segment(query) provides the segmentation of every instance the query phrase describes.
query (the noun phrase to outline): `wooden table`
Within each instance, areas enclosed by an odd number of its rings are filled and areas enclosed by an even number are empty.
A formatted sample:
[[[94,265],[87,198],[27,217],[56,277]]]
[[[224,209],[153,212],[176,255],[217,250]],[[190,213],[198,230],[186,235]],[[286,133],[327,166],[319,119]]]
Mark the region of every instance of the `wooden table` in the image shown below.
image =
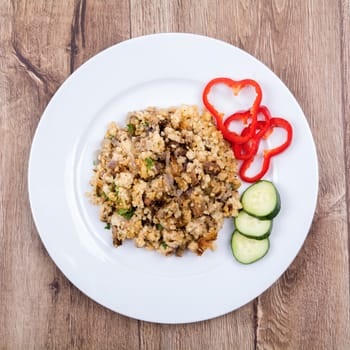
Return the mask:
[[[0,99],[1,104],[0,131],[0,349],[256,349],[350,349],[349,300],[349,215],[350,189],[348,180],[350,164],[350,76],[349,72],[350,54],[350,0],[331,1],[327,0],[194,1],[150,0],[76,0],[59,1],[49,0],[3,0],[0,4]],[[231,43],[254,55],[272,69],[287,84],[303,108],[315,138],[319,159],[320,181],[318,204],[312,228],[300,253],[290,267],[276,283],[260,297],[236,311],[212,320],[186,325],[161,325],[138,321],[107,310],[84,295],[63,276],[44,249],[33,223],[27,195],[27,176],[28,156],[34,131],[45,107],[61,83],[86,60],[101,50],[126,39],[145,34],[170,31],[191,32],[211,36]]]

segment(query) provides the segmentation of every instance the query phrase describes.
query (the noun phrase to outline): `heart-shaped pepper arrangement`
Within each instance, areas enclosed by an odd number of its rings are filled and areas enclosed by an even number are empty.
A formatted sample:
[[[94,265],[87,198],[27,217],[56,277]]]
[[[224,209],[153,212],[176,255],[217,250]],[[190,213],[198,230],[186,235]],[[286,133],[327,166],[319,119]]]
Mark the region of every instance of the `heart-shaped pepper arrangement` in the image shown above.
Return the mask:
[[[204,105],[207,109],[215,118],[217,127],[222,133],[224,138],[231,143],[234,154],[236,158],[242,161],[239,171],[239,174],[242,180],[251,183],[262,179],[269,169],[271,158],[281,153],[292,143],[293,131],[291,124],[283,118],[277,117],[272,117],[267,107],[261,105],[262,97],[262,90],[259,84],[253,79],[246,79],[238,81],[224,77],[219,77],[208,82],[203,91],[202,99]],[[254,88],[256,93],[255,99],[249,110],[245,111],[238,111],[232,114],[225,119],[223,113],[218,112],[209,100],[208,96],[214,86],[219,84],[224,84],[233,89],[233,93],[236,97],[242,89],[249,86]],[[254,160],[258,152],[260,141],[269,137],[275,128],[282,128],[288,133],[284,143],[272,149],[267,149],[263,151],[263,161],[261,169],[255,176],[248,176],[247,172]],[[242,121],[245,126],[240,133],[228,129],[233,121]],[[263,120],[258,119],[259,115],[263,116]]]

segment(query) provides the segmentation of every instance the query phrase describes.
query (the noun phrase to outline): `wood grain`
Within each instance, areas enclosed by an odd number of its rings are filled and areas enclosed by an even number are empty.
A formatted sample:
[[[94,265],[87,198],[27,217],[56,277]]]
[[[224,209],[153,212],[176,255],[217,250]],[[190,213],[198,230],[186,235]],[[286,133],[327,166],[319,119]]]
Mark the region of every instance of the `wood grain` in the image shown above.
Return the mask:
[[[254,305],[251,303],[235,313],[206,322],[181,326],[158,326],[157,331],[150,334],[149,325],[141,323],[140,331],[141,339],[141,349],[150,349],[147,344],[158,344],[160,349],[212,349],[214,344],[220,349],[231,349],[233,343],[239,349],[250,349],[254,347],[255,338]],[[205,1],[201,3],[203,7],[195,12],[192,9],[197,7],[198,2],[176,2],[171,0],[163,1],[141,1],[131,0],[131,32],[133,36],[162,32],[176,31],[185,32],[192,32],[216,37],[217,27],[210,28],[206,24],[217,23],[218,19],[217,10],[217,3],[213,1]],[[241,7],[232,5],[227,12],[223,11],[220,18],[221,22],[229,22],[233,11],[236,17],[247,15],[241,12]],[[223,40],[230,41],[230,37],[225,33],[220,32]]]
[[[345,132],[345,136],[343,144],[344,150],[345,164],[346,193],[348,236],[348,257],[350,254],[350,191],[349,187],[350,165],[350,152],[349,148],[350,142],[350,117],[349,113],[350,109],[350,59],[349,61],[350,53],[350,0],[342,0],[340,10],[342,15],[340,24],[341,40],[341,66],[342,88],[342,109],[343,123]],[[350,256],[349,258],[349,269],[350,267]]]
[[[323,0],[294,1],[290,0],[250,0],[244,1],[204,0],[200,2],[192,0],[118,0],[96,1],[90,0],[46,1],[13,0],[0,2],[0,245],[0,349],[236,349],[350,349],[349,258],[350,195],[348,178],[350,166],[350,84],[349,64],[350,60],[350,0],[329,1]],[[227,41],[254,55],[277,73],[292,91],[303,108],[315,138],[319,160],[320,188],[317,210],[310,233],[300,253],[285,274],[263,295],[236,311],[209,321],[182,325],[163,325],[137,321],[109,311],[87,298],[64,277],[47,254],[34,227],[27,197],[27,181],[26,177],[31,140],[40,117],[49,100],[65,79],[86,60],[103,49],[128,38],[151,33],[170,31],[199,33]]]
[[[54,313],[55,300],[49,285],[57,274],[57,269],[51,262],[38,238],[32,220],[27,198],[27,185],[26,176],[29,149],[35,128],[42,112],[51,96],[65,77],[68,66],[65,57],[65,45],[64,36],[66,32],[65,26],[70,24],[63,20],[68,13],[69,7],[61,6],[46,7],[44,2],[37,2],[32,12],[42,11],[43,17],[34,17],[29,21],[25,3],[7,3],[7,7],[1,6],[1,46],[5,51],[1,58],[2,65],[1,96],[6,99],[2,105],[1,122],[1,206],[2,219],[1,228],[1,298],[0,311],[2,323],[0,334],[5,348],[23,348],[27,342],[30,349],[36,344],[44,344],[49,340],[50,325],[55,318]],[[63,15],[63,19],[55,34],[49,31],[44,32],[39,28],[47,26],[47,20]],[[63,292],[67,290],[68,282],[60,277]],[[60,60],[54,60],[55,55],[59,56]]]
[[[340,27],[338,21],[341,16],[337,2],[320,1],[300,3],[297,8],[294,1],[283,1],[283,7],[278,8],[278,2],[273,3],[269,15],[275,18],[274,29],[271,33],[271,52],[276,52],[272,65],[274,71],[286,81],[300,103],[313,130],[320,163],[320,189],[318,207],[311,232],[301,252],[293,264],[273,288],[259,298],[257,344],[260,349],[345,349],[350,347],[350,343],[347,324],[349,324],[349,283],[343,276],[349,276],[347,239],[348,235],[346,215],[346,189],[344,155],[344,121],[342,107],[342,79],[340,75],[341,57]],[[332,115],[332,132],[329,131],[329,115]],[[306,83],[305,77],[312,77],[311,83]],[[329,237],[336,237],[335,242],[329,243]],[[295,52],[293,60],[288,56],[290,52]],[[320,336],[321,331],[329,335],[329,337]],[[327,98],[322,98],[325,94],[325,86],[327,86]],[[300,32],[304,33],[303,40],[300,40]],[[334,323],[341,326],[334,328]],[[262,21],[269,20],[263,16]],[[318,18],[325,18],[322,22]]]
[[[96,1],[76,0],[74,6],[74,12],[71,27],[71,57],[70,66],[71,72],[77,68],[88,59],[97,53],[117,43],[130,38],[129,0],[107,1]]]
[[[33,224],[27,198],[26,182],[27,162],[32,137],[41,114],[54,92],[69,74],[88,57],[107,46],[106,41],[100,40],[96,30],[89,31],[100,22],[106,23],[103,18],[98,20],[102,10],[94,3],[88,4],[81,2],[27,1],[29,2],[14,2],[1,7],[1,24],[1,47],[6,47],[6,55],[1,57],[1,73],[6,72],[5,81],[1,85],[1,96],[5,101],[1,117],[1,174],[7,176],[1,176],[1,247],[1,257],[0,348],[13,349],[65,349],[95,348],[106,349],[138,349],[138,322],[114,313],[96,304],[71,285],[50,259],[42,245]],[[110,16],[109,25],[114,12],[114,19],[119,17],[119,25],[114,32],[110,30],[106,40],[118,40],[126,39],[129,32],[121,29],[129,27],[128,4],[119,2],[113,10],[113,2],[110,2],[109,12],[102,11],[105,17]],[[89,37],[83,40],[85,29]],[[85,50],[84,45],[90,47]]]

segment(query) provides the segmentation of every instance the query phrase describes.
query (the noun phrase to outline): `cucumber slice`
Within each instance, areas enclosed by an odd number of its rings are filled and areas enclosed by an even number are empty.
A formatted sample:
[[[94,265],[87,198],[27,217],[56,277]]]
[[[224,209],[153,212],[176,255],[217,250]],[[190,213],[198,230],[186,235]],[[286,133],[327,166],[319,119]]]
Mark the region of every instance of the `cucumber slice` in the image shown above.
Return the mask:
[[[280,196],[278,191],[273,183],[269,181],[265,180],[260,180],[246,189],[243,193],[241,198],[241,202],[244,210],[249,214],[258,218],[263,219],[272,219],[279,213],[280,209]]]
[[[231,244],[232,252],[237,261],[243,264],[250,264],[260,259],[266,255],[269,249],[270,244],[269,242],[269,238],[267,238],[260,240],[249,238],[239,233],[239,231],[235,230],[232,235]]]
[[[261,240],[262,239],[266,238],[270,235],[272,228],[272,220],[262,220],[250,215],[243,210],[241,210],[238,215],[234,220],[235,228],[242,234],[247,237]]]

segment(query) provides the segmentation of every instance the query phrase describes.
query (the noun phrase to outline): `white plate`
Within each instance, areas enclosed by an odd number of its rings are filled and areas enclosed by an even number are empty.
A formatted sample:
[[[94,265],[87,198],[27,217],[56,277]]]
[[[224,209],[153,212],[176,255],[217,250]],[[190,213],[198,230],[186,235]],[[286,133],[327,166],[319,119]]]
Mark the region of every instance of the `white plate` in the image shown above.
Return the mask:
[[[273,284],[289,266],[299,251],[309,230],[315,209],[318,187],[318,169],[314,142],[307,122],[300,107],[286,86],[263,64],[245,52],[224,42],[197,35],[168,33],[135,38],[116,45],[100,53],[85,63],[66,80],[49,103],[41,119],[34,138],[29,163],[29,196],[34,219],[41,238],[49,254],[60,269],[75,286],[95,301],[117,312],[137,319],[163,323],[183,323],[209,319],[232,311],[252,300]],[[281,193],[282,209],[275,221],[268,255],[257,263],[247,266],[239,264],[232,256],[229,244],[233,225],[231,220],[227,220],[219,235],[218,248],[215,252],[207,251],[201,258],[189,253],[182,258],[172,257],[166,258],[155,252],[138,249],[130,241],[117,249],[112,246],[111,234],[98,219],[98,208],[91,205],[84,194],[88,191],[94,158],[109,121],[116,120],[123,124],[127,112],[144,108],[150,105],[166,107],[185,103],[201,105],[201,92],[206,82],[217,76],[226,76],[234,79],[253,78],[260,83],[264,94],[262,103],[269,106],[273,115],[284,116],[292,123],[295,135],[292,146],[281,155],[275,158],[267,177],[275,182]],[[248,97],[243,94],[235,103],[237,108],[242,107]]]

